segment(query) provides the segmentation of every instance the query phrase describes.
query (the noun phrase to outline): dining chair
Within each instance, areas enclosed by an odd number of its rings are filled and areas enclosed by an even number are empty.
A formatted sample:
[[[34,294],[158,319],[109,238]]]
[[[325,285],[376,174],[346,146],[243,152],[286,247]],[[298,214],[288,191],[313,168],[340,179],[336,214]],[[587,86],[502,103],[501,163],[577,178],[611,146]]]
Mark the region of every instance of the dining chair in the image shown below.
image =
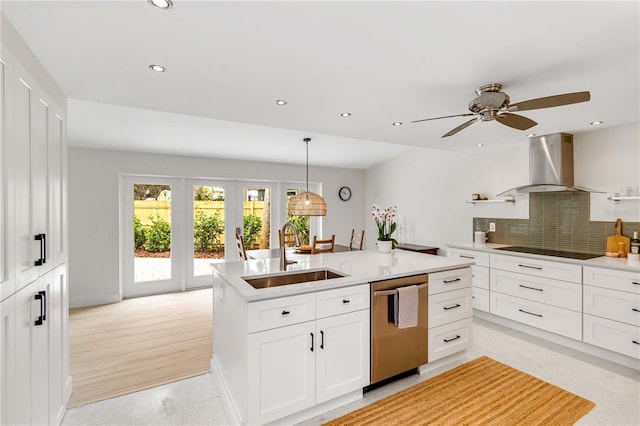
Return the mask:
[[[241,260],[246,260],[248,259],[244,243],[244,239],[242,235],[238,234],[236,234],[236,240],[238,252],[239,256]]]
[[[281,230],[278,230],[279,240],[280,241],[284,241],[285,246],[287,247],[291,247],[295,246],[295,234],[286,232],[283,235]]]
[[[313,237],[313,242],[311,246],[311,254],[324,253],[333,253],[335,244],[335,235],[332,235],[330,239],[322,240],[317,239],[317,235]]]
[[[363,248],[364,236],[365,231],[364,228],[358,236],[355,235],[355,229],[352,229],[351,237],[349,247],[350,250],[362,250]]]

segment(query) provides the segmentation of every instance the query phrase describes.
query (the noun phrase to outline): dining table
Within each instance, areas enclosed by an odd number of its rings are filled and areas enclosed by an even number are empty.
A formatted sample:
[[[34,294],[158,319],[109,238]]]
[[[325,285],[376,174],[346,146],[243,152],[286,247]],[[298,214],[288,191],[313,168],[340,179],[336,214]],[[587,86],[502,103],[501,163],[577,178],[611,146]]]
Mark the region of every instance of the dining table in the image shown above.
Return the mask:
[[[248,258],[253,259],[261,259],[276,258],[280,257],[280,248],[272,248],[270,249],[254,249],[246,251]],[[335,244],[334,247],[334,253],[341,252],[346,252],[351,251],[350,247],[345,245]],[[286,249],[293,254],[300,255],[312,255],[310,251],[302,251],[293,247],[291,247]]]

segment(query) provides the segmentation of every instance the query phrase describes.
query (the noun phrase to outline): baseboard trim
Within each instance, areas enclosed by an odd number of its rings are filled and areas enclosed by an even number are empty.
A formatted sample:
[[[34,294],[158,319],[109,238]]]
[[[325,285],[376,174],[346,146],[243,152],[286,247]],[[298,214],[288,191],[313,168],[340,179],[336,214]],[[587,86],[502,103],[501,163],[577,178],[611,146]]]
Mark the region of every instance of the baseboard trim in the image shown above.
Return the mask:
[[[121,302],[123,298],[122,293],[118,292],[119,293],[104,294],[100,295],[84,296],[77,297],[69,296],[69,307],[74,308],[94,306]]]

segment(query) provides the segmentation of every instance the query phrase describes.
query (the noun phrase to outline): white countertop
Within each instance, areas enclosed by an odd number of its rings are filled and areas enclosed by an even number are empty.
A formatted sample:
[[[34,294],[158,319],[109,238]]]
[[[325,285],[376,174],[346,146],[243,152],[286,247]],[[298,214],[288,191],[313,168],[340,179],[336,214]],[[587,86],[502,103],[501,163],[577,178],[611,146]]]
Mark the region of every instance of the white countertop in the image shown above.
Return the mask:
[[[466,267],[472,265],[473,261],[457,258],[452,258],[398,250],[394,250],[391,254],[381,254],[374,250],[308,255],[287,255],[288,259],[295,260],[299,263],[287,266],[287,272],[280,271],[278,258],[264,259],[250,259],[246,261],[215,263],[211,264],[214,271],[214,280],[222,279],[231,286],[248,302],[343,287],[412,275],[442,271]],[[326,268],[348,276],[327,280],[259,289],[254,288],[242,279],[242,277],[254,277],[308,270],[322,269]]]
[[[480,251],[497,254],[535,258],[551,261],[576,264],[587,266],[601,267],[620,270],[636,272],[640,272],[640,262],[628,262],[627,259],[616,258],[612,258],[604,256],[586,260],[573,259],[542,255],[517,252],[512,252],[501,250],[497,251],[493,249],[503,247],[507,247],[513,244],[501,244],[489,243],[481,244],[473,242],[465,242],[467,243],[447,244],[447,247],[454,248]]]

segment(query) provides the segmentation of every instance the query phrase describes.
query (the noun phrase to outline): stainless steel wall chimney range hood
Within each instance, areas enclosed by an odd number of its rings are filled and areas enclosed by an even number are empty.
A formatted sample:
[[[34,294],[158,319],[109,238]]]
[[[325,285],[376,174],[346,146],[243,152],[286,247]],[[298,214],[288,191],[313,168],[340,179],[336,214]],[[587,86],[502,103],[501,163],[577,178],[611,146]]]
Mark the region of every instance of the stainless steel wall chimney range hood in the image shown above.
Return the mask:
[[[547,135],[529,137],[530,153],[529,163],[530,184],[521,186],[502,192],[497,196],[513,196],[535,192],[575,191],[590,192],[603,192],[601,191],[574,185],[573,140],[573,135],[565,133],[556,133]]]

